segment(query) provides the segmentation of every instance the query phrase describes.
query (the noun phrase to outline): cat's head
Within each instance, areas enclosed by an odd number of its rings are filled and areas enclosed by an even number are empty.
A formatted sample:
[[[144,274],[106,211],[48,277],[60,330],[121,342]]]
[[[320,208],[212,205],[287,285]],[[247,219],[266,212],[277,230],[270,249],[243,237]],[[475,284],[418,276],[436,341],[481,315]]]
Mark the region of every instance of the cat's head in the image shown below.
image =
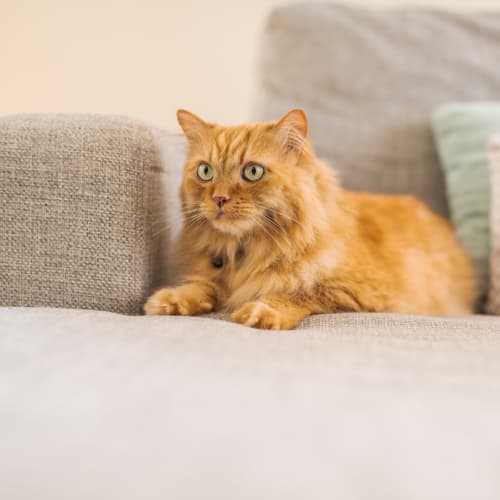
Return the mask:
[[[307,120],[303,111],[297,109],[289,112],[278,121],[225,127],[206,122],[184,109],[177,112],[178,121],[188,140],[189,146],[181,190],[182,207],[186,225],[209,224],[218,231],[240,237],[251,231],[272,231],[273,227],[282,226],[295,221],[298,193],[310,176],[302,164],[310,154],[310,145],[307,139]]]

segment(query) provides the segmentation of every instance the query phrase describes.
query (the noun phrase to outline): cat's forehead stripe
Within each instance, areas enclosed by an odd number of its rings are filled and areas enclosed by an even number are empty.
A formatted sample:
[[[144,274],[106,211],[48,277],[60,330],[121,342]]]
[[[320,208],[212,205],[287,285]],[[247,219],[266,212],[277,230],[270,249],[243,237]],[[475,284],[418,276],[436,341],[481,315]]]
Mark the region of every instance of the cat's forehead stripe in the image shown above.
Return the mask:
[[[230,150],[232,143],[232,141],[231,134],[226,132],[225,137],[224,146],[222,150],[221,151],[221,164],[225,167],[227,162],[231,160],[232,156]]]
[[[217,162],[221,167],[224,170],[226,166],[241,165],[243,161],[251,134],[251,131],[247,129],[241,130],[229,128],[221,130],[215,137],[211,153],[212,157],[211,160]]]
[[[218,156],[217,146],[215,141],[213,141],[211,150],[209,160],[211,164],[215,164],[214,163]]]
[[[248,146],[248,143],[251,133],[248,129],[244,131],[244,134],[240,133],[237,140],[233,141],[231,150],[230,154],[232,158],[237,158],[237,164],[241,165]]]
[[[213,161],[217,164],[223,169],[224,165],[222,161],[222,154],[224,146],[224,142],[223,131],[220,131],[220,132],[216,134],[215,139],[214,137]]]

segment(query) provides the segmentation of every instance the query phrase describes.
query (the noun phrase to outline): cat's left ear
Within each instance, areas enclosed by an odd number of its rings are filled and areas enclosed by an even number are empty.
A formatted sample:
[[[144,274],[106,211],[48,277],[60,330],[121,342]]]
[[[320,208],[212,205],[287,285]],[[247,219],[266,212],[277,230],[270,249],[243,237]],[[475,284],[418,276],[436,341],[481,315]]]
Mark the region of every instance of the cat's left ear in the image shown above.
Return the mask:
[[[179,124],[187,138],[191,141],[198,139],[206,129],[210,127],[210,125],[200,118],[194,114],[188,111],[180,108],[177,112],[177,119]]]
[[[307,118],[305,112],[301,109],[295,109],[290,111],[286,114],[277,122],[276,126],[283,139],[283,149],[287,152],[292,151],[298,154],[302,153],[306,144],[307,130]]]

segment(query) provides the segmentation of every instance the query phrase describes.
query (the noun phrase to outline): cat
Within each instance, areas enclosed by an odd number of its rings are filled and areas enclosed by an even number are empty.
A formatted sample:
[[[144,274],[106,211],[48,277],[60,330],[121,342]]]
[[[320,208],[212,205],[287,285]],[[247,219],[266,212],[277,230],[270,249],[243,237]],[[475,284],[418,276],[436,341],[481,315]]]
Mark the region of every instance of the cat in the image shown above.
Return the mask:
[[[225,127],[210,123],[185,110],[177,111],[177,119],[188,141],[189,148],[180,192],[183,224],[177,247],[179,286],[159,290],[150,297],[144,307],[145,314],[170,314],[195,315],[220,310],[230,313],[231,320],[244,325],[266,329],[292,329],[309,314],[343,312],[386,312],[444,316],[472,314],[478,289],[469,259],[457,240],[449,223],[412,196],[372,194],[353,192],[341,188],[331,167],[317,158],[307,135],[307,117],[301,109],[294,109],[277,121]]]

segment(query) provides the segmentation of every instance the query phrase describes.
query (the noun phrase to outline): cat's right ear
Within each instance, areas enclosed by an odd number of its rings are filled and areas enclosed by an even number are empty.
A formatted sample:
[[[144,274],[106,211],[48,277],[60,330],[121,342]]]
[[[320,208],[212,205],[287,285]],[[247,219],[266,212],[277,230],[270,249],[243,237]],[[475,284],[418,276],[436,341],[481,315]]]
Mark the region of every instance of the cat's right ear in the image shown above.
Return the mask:
[[[177,120],[179,124],[187,138],[191,141],[198,139],[202,134],[210,125],[194,114],[188,111],[180,108],[177,112]]]
[[[282,136],[283,150],[286,152],[292,151],[299,155],[302,154],[306,144],[307,130],[307,118],[304,111],[301,109],[293,109],[286,114],[277,122],[276,127]]]

